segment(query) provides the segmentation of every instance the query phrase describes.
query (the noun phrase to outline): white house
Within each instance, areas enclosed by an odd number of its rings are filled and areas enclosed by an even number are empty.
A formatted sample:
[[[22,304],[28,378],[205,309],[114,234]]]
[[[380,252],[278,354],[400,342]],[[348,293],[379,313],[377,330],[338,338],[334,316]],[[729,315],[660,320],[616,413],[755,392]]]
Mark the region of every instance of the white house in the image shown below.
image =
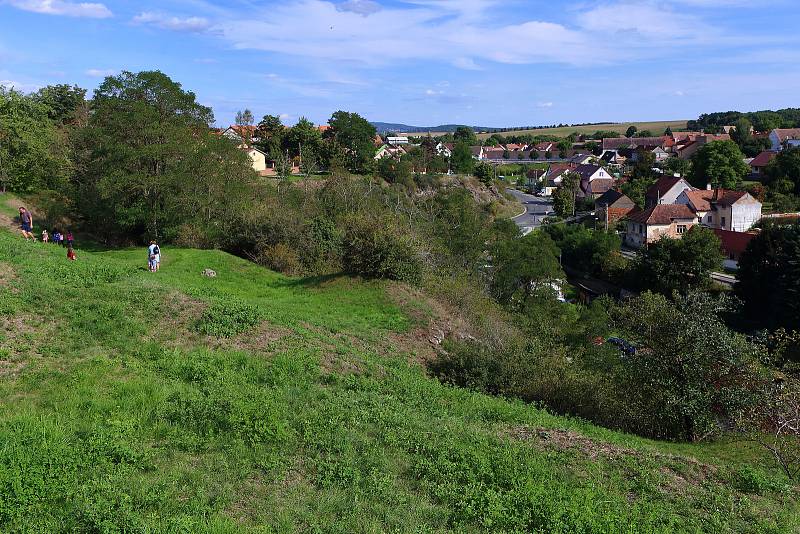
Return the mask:
[[[452,156],[453,144],[439,142],[435,148],[438,154],[444,157],[449,158]]]
[[[390,136],[386,138],[387,143],[391,145],[402,145],[409,144],[409,138],[405,136]]]
[[[761,218],[762,204],[756,199],[746,192],[721,189],[707,189],[705,190],[688,190],[681,193],[676,203],[685,205],[695,212],[698,222],[711,228],[736,232],[748,232]]]
[[[694,226],[698,224],[696,216],[686,205],[677,204],[656,204],[643,211],[631,213],[625,218],[626,226],[625,243],[629,246],[635,248],[641,248],[657,241],[664,236],[675,239],[679,239]]]
[[[788,146],[795,147],[800,146],[800,128],[794,128],[790,129],[775,129],[770,132],[769,137],[771,144],[771,150],[776,151],[782,150]]]
[[[685,179],[678,177],[673,176],[669,177],[662,177],[652,186],[646,191],[645,195],[646,205],[651,206],[661,204],[674,204],[679,196],[685,191],[695,189]]]

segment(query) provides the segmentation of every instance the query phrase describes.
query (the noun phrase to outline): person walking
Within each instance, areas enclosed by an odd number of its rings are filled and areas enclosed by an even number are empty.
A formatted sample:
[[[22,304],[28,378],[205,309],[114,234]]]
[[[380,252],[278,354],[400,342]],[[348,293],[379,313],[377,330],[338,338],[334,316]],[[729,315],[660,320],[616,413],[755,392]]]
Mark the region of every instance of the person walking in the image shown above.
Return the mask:
[[[41,237],[41,241],[44,243],[48,243],[49,241],[49,234],[47,229],[44,229],[42,232]]]
[[[71,230],[67,230],[66,239],[67,246],[68,248],[72,248],[74,240],[73,234],[72,234]]]
[[[148,264],[150,272],[157,272],[160,267],[160,262],[161,258],[160,253],[160,248],[155,241],[151,241],[148,250]]]
[[[20,206],[19,211],[21,224],[20,228],[23,236],[27,240],[36,240],[33,234],[33,221],[31,212],[24,207]]]

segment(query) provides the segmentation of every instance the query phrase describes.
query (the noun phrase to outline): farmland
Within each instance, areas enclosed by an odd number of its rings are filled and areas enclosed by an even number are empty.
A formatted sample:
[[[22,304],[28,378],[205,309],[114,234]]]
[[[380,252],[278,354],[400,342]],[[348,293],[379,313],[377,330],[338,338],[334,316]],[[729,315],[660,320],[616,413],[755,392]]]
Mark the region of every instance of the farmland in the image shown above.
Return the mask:
[[[498,133],[505,136],[530,134],[535,135],[550,135],[564,137],[574,132],[577,132],[586,134],[593,133],[599,130],[618,132],[623,135],[630,126],[634,126],[640,131],[649,130],[655,135],[660,135],[669,127],[674,131],[685,130],[687,122],[686,119],[669,121],[633,122],[598,125],[578,126],[570,126],[554,128],[547,128],[528,130],[515,130]],[[488,133],[482,133],[477,135],[479,139],[486,139],[492,134]]]

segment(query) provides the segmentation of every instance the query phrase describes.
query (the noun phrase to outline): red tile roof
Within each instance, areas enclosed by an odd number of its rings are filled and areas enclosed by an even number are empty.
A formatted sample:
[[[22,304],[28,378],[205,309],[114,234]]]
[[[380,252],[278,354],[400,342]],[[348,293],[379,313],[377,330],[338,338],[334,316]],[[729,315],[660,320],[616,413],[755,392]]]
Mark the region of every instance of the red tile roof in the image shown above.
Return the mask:
[[[629,221],[645,224],[668,225],[674,220],[695,220],[696,216],[687,206],[680,204],[660,204],[652,207],[646,210],[631,214],[627,217]]]
[[[730,206],[749,193],[744,192],[720,189],[714,190],[697,190],[685,192],[691,204],[691,207],[696,211],[709,211],[713,204],[724,206]]]
[[[800,128],[792,128],[788,129],[776,129],[772,131],[777,134],[780,143],[782,143],[788,139],[800,139]]]
[[[683,179],[679,177],[669,176],[665,176],[657,180],[655,184],[648,188],[645,194],[646,198],[656,200],[666,193]]]
[[[720,229],[713,229],[714,232],[720,240],[722,249],[729,254],[733,254],[737,257],[743,253],[751,240],[755,237],[756,233],[731,231]]]
[[[777,156],[777,152],[771,151],[764,151],[759,154],[750,162],[750,166],[754,168],[763,168]]]

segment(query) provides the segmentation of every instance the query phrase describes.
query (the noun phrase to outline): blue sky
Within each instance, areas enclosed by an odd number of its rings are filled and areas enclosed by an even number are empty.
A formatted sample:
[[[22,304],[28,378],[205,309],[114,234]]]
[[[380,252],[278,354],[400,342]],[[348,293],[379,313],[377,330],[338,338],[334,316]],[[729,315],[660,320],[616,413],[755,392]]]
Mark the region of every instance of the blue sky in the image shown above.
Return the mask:
[[[359,112],[371,120],[428,126],[452,122],[495,127],[580,122],[686,119],[711,111],[800,107],[800,2],[794,0],[609,0],[605,1],[387,0],[212,1],[204,0],[79,1],[65,0],[0,0],[0,84],[28,91],[52,83],[76,83],[93,91],[105,75],[127,70],[160,69],[198,95],[199,101],[213,108],[219,125],[230,123],[237,109],[250,108],[256,116],[279,114],[291,125],[301,114],[321,124],[337,109]]]

